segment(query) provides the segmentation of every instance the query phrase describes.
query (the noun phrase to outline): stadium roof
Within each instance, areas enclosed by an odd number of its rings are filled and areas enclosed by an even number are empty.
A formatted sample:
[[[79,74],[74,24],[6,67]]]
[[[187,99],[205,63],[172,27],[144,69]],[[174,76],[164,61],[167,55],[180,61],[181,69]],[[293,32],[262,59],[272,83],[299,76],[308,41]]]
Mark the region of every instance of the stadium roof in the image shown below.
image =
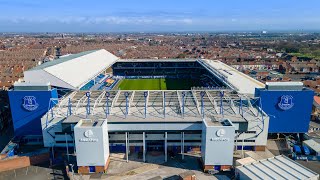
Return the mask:
[[[220,96],[220,91],[214,90],[191,90],[187,91],[177,90],[156,90],[148,91],[140,90],[132,91],[113,90],[109,91],[90,91],[90,103],[88,104],[88,98],[86,94],[87,91],[77,91],[73,92],[68,96],[60,100],[59,105],[52,110],[62,116],[66,116],[68,110],[68,106],[71,104],[72,113],[78,117],[86,118],[87,116],[88,105],[90,106],[90,114],[95,116],[97,118],[106,118],[106,112],[109,111],[108,120],[110,122],[123,122],[128,121],[132,122],[136,121],[141,122],[141,121],[166,122],[202,121],[202,111],[205,115],[206,119],[211,119],[232,118],[232,120],[241,122],[246,121],[243,119],[249,120],[262,122],[258,109],[251,102],[252,99],[244,95],[236,94],[229,92],[229,90],[224,90],[225,93],[222,99]],[[201,107],[201,92],[204,92],[203,101],[203,110]],[[244,102],[241,106],[243,113],[240,113],[240,104],[239,102],[240,98]],[[147,96],[145,100],[144,93],[147,92]],[[127,101],[125,96],[126,92],[128,96]],[[145,118],[145,108],[147,113]],[[109,109],[105,109],[108,105]],[[268,115],[264,114],[264,118]],[[221,113],[223,110],[223,116]]]
[[[219,76],[221,81],[222,81],[233,88],[238,92],[243,94],[252,95],[255,93],[255,88],[264,88],[265,86],[264,84],[253,78],[219,61],[215,60],[202,60],[204,67],[205,67],[219,78]]]
[[[196,59],[187,59],[173,58],[175,59],[170,58],[166,58],[164,59],[119,59],[118,62],[129,62],[127,61],[132,62],[194,62],[198,60]]]
[[[288,179],[292,180],[297,179],[318,179],[320,175],[316,173],[294,161],[282,155],[278,156],[262,160],[249,164],[247,165],[236,167],[237,175],[239,172],[240,178],[257,179]]]
[[[45,63],[29,70],[24,72],[24,78],[25,82],[38,83],[49,83],[53,86],[74,89],[79,89],[88,82],[104,70],[110,67],[118,58],[109,52],[103,49],[99,50],[87,51],[76,54],[71,55]]]

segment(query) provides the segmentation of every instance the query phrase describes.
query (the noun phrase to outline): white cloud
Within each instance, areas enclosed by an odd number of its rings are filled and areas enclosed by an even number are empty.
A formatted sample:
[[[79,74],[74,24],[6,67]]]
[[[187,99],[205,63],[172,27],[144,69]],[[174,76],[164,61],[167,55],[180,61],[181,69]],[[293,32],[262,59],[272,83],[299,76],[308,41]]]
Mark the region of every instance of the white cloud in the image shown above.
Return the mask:
[[[178,17],[180,18],[166,17],[149,17],[143,16],[137,17],[126,17],[116,16],[94,17],[77,17],[70,16],[66,17],[13,17],[9,19],[8,17],[0,17],[0,21],[5,21],[13,23],[22,23],[26,22],[31,23],[52,23],[73,24],[73,23],[80,24],[78,23],[87,24],[116,24],[114,25],[129,24],[138,25],[147,24],[168,25],[173,24],[171,25],[178,24],[192,24],[193,20],[189,18],[184,18]]]

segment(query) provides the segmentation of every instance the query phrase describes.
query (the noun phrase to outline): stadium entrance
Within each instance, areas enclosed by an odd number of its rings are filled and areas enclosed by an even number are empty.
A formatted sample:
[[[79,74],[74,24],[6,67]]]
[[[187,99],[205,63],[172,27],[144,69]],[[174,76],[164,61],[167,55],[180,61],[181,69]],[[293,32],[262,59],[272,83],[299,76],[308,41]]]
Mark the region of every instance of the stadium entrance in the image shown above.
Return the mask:
[[[153,151],[164,152],[164,148],[165,144],[164,146],[165,142],[162,140],[153,140],[151,141],[147,141],[146,143],[147,151]]]

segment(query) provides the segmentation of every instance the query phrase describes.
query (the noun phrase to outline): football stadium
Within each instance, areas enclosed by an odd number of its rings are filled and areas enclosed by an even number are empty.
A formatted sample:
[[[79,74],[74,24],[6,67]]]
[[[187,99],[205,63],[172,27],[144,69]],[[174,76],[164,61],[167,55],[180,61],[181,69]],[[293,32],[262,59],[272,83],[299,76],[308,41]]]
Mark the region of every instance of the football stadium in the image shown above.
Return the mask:
[[[264,84],[217,60],[199,59],[121,59],[105,50],[94,50],[61,57],[53,61],[45,63],[24,72],[24,81],[14,83],[14,89],[9,92],[10,104],[13,116],[14,129],[17,136],[41,139],[45,147],[56,148],[65,148],[76,151],[78,172],[83,173],[105,172],[108,166],[110,153],[124,153],[127,160],[134,154],[141,154],[141,161],[148,161],[148,157],[154,152],[162,153],[164,157],[163,161],[167,161],[169,154],[179,154],[183,160],[185,153],[199,151],[204,170],[213,169],[220,170],[229,169],[233,164],[233,153],[235,149],[241,149],[257,151],[263,151],[266,147],[268,135],[272,133],[304,133],[308,131],[313,95],[313,91],[307,89],[299,82],[289,82],[285,83],[273,82]]]

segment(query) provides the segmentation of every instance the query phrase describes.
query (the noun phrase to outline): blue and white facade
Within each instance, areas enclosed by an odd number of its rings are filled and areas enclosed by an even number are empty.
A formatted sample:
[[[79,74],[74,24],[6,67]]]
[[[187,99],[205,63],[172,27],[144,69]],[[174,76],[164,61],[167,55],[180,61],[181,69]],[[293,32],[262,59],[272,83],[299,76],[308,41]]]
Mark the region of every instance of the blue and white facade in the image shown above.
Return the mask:
[[[10,105],[12,114],[12,119],[14,127],[14,132],[16,136],[31,135],[42,135],[41,119],[43,115],[45,115],[54,105],[54,104],[58,102],[58,96],[57,89],[53,88],[48,84],[41,85],[37,84],[30,84],[31,86],[36,87],[41,87],[42,90],[31,89],[25,88],[27,86],[21,86],[16,83],[15,86],[16,89],[9,92]]]
[[[283,83],[271,82],[267,84],[266,88],[260,89],[256,89],[256,93],[255,96],[261,98],[261,103],[263,110],[267,113],[270,118],[268,133],[304,133],[308,132],[309,124],[311,115],[314,91],[303,87],[302,83],[289,82]]]
[[[211,162],[204,165],[231,165],[229,161],[219,161],[226,163],[210,164],[212,162],[219,162],[218,156],[205,156],[207,152],[202,147],[215,148],[206,132],[227,131],[229,140],[225,147],[234,147],[239,149],[242,145],[247,149],[253,150],[257,147],[266,146],[268,133],[300,133],[307,132],[311,110],[313,91],[303,88],[295,89],[289,85],[278,88],[274,86],[267,86],[227,65],[219,61],[202,59],[184,60],[165,60],[161,68],[175,64],[171,70],[173,74],[177,71],[179,64],[191,64],[195,70],[201,72],[206,71],[206,76],[212,76],[220,87],[215,89],[199,88],[188,90],[142,91],[126,91],[106,89],[83,90],[83,87],[95,87],[97,82],[103,81],[106,76],[104,72],[118,62],[116,69],[118,74],[130,70],[134,74],[147,68],[135,69],[134,63],[142,64],[149,63],[154,70],[161,67],[153,65],[162,60],[121,60],[104,50],[97,50],[83,53],[45,64],[25,72],[26,78],[24,83],[16,84],[14,90],[10,91],[9,95],[15,131],[16,136],[31,135],[43,135],[44,147],[75,147],[77,143],[74,143],[74,128],[81,119],[100,120],[106,120],[107,124],[110,152],[125,152],[128,159],[130,152],[143,152],[143,160],[145,161],[146,153],[155,150],[164,152],[166,162],[168,152],[184,153],[196,148],[201,149],[206,162]],[[226,120],[230,122],[230,126],[220,125]],[[232,157],[232,153],[228,153],[228,157]],[[204,133],[208,139],[204,139]],[[124,63],[129,63],[127,67]]]

